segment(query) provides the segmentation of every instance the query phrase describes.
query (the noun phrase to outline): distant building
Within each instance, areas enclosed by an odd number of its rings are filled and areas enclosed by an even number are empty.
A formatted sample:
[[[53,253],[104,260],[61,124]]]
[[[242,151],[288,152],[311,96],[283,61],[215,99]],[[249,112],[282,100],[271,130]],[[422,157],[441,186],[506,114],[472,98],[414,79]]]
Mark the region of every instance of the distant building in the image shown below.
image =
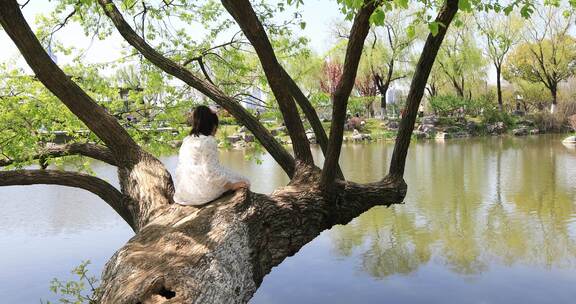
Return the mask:
[[[264,101],[265,97],[266,99],[266,94],[261,90],[257,87],[253,88],[249,95],[244,95],[242,100],[241,101],[241,105],[245,108],[251,110],[258,111],[262,112],[266,110],[266,105]]]

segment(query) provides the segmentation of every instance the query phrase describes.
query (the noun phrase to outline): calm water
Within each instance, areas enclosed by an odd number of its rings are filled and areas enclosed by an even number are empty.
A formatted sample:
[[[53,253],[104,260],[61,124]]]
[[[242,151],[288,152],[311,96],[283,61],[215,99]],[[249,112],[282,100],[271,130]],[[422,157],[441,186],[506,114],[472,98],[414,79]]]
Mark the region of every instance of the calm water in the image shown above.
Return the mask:
[[[519,138],[487,138],[413,144],[409,153],[406,176],[409,187],[405,205],[373,208],[346,226],[339,226],[327,231],[272,271],[250,303],[574,303],[576,299],[576,172],[576,150],[563,147],[557,135]],[[39,299],[54,299],[47,288],[52,277],[70,278],[69,270],[85,259],[90,259],[92,273],[99,274],[105,261],[133,234],[114,212],[95,196],[85,191],[55,186],[0,187],[0,303],[39,303]],[[343,169],[351,180],[364,182],[380,178],[384,173],[392,151],[391,143],[344,146],[342,158]],[[264,157],[262,166],[246,161],[241,150],[221,153],[222,162],[250,177],[255,191],[268,192],[288,180],[270,158]],[[95,165],[98,175],[116,184],[115,173],[110,167]],[[163,159],[172,171],[175,167],[176,157]]]

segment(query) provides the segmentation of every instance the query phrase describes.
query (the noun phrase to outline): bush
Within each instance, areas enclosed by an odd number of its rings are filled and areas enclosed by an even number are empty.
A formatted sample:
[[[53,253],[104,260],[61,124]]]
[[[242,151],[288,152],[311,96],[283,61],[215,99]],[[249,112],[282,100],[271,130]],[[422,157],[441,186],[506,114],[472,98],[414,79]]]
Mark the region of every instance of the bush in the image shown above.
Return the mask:
[[[553,114],[548,112],[541,112],[530,115],[530,118],[534,120],[536,126],[540,129],[545,131],[554,132],[563,132],[567,131],[570,127],[574,128],[574,125],[570,126],[572,122],[568,120],[571,116],[576,114],[576,102],[565,102],[558,105],[556,113]]]
[[[510,126],[514,125],[514,118],[508,113],[504,111],[500,111],[498,108],[491,106],[493,107],[488,107],[484,108],[484,110],[482,114],[482,122],[485,124],[492,124],[498,122],[503,122],[506,126],[510,127]]]
[[[467,99],[452,95],[438,95],[440,96],[435,96],[430,99],[430,108],[437,114],[441,116],[449,116],[455,114],[461,107],[464,111],[464,114],[476,116],[480,113],[482,109],[490,108],[494,108],[494,105],[489,102],[489,99],[484,96],[480,98],[472,99]]]

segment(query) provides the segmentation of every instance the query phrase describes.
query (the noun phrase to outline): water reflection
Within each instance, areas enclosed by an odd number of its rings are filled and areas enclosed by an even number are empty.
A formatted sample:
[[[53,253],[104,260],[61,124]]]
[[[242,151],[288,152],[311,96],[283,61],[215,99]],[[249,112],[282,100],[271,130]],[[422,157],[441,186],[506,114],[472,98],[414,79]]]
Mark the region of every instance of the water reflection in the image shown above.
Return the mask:
[[[334,245],[335,254],[350,257],[356,249],[360,250],[361,270],[377,278],[415,272],[422,265],[434,259],[455,273],[466,275],[480,275],[495,264],[507,265],[522,264],[547,268],[573,268],[576,256],[575,213],[576,189],[576,156],[566,150],[554,136],[521,139],[515,138],[491,138],[446,142],[442,144],[426,143],[414,145],[407,168],[408,194],[405,205],[388,208],[374,208],[348,225],[335,227],[328,234]],[[360,172],[369,172],[374,162],[356,162],[358,175],[351,178],[360,180],[367,178]],[[388,154],[386,147],[370,146],[371,150],[381,150],[382,154]]]
[[[560,144],[562,136],[490,138],[414,143],[409,152],[406,177],[410,189],[405,204],[389,208],[373,208],[346,226],[338,226],[323,234],[272,271],[255,296],[251,303],[380,303],[384,300],[395,303],[572,303],[576,295],[573,287],[576,282],[576,151]],[[56,186],[0,187],[0,297],[3,303],[37,303],[40,298],[53,300],[47,288],[52,277],[67,278],[71,269],[84,259],[93,260],[92,272],[98,275],[109,256],[133,235],[129,228],[100,198],[86,191]],[[361,145],[344,145],[342,153],[341,167],[352,180],[365,182],[377,180],[385,174],[392,151],[392,142]],[[246,160],[246,151],[223,151],[220,157],[224,164],[249,176],[255,191],[267,193],[289,180],[269,155],[262,156],[262,165]],[[94,169],[99,176],[117,185],[115,172],[111,167],[97,164]],[[176,164],[176,156],[161,159],[173,173]],[[322,164],[320,152],[315,150],[317,163]],[[27,292],[13,292],[24,288]]]

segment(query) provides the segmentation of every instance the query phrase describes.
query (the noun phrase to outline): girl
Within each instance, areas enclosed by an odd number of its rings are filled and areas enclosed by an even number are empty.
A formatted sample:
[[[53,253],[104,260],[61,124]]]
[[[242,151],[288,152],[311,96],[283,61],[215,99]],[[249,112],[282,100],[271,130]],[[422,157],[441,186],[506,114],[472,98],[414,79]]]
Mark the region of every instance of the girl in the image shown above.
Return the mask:
[[[175,179],[175,190],[174,201],[179,204],[186,205],[201,205],[209,202],[217,198],[229,190],[235,191],[242,188],[249,188],[249,183],[248,179],[221,166],[219,162],[217,144],[215,137],[218,125],[218,117],[211,109],[205,106],[197,106],[193,111],[189,118],[188,122],[192,127],[190,135],[185,138],[180,149]]]

